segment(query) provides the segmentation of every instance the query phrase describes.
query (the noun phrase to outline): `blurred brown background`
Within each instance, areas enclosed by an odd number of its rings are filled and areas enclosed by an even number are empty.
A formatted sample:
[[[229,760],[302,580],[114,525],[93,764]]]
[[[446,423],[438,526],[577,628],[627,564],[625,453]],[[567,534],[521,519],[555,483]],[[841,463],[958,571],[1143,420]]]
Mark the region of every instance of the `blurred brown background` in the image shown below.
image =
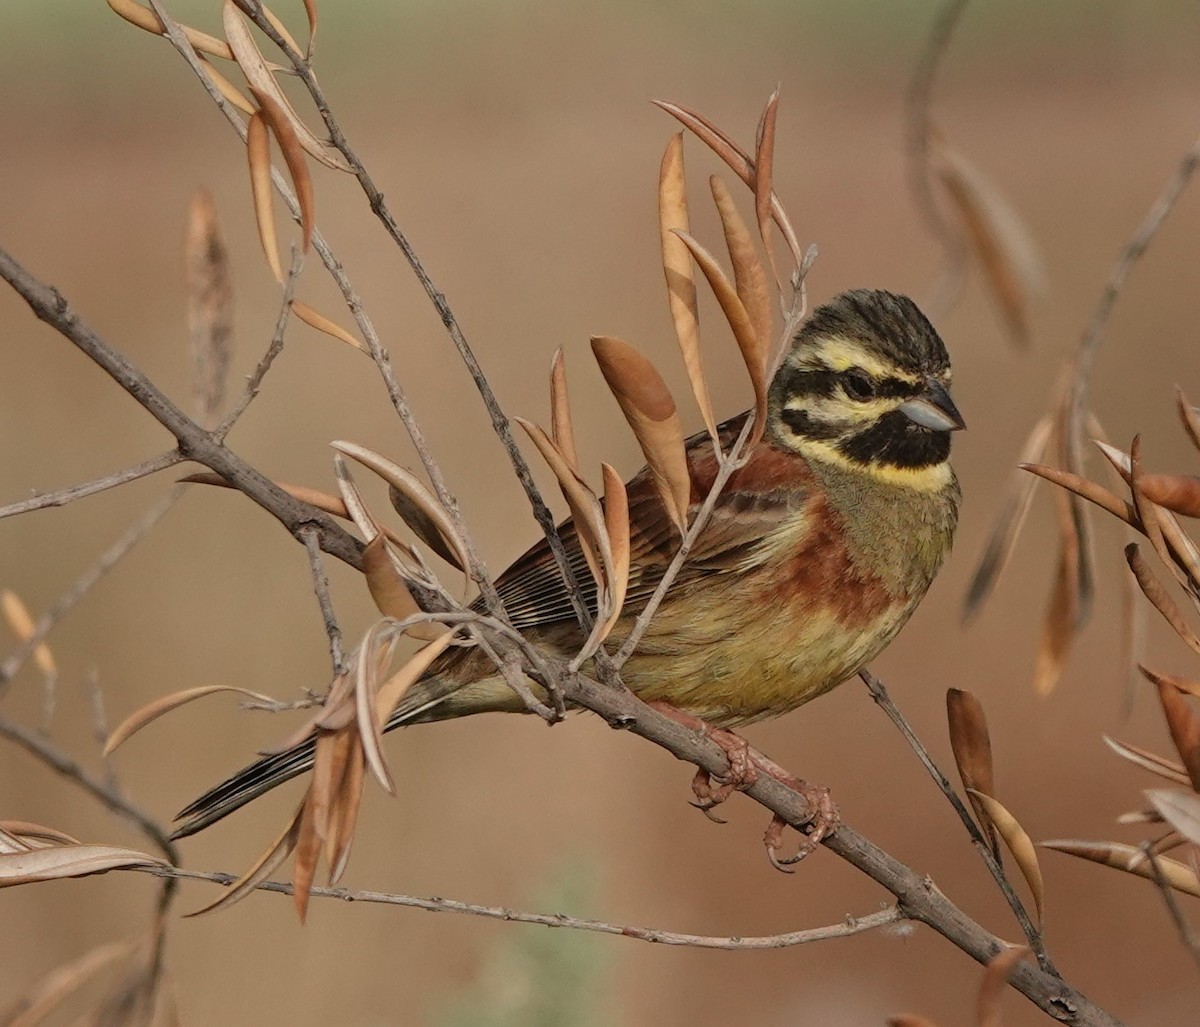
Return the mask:
[[[862,284],[928,295],[939,253],[914,212],[903,169],[902,94],[936,7],[930,3],[509,3],[326,3],[316,65],[346,129],[456,313],[508,411],[544,418],[549,354],[566,347],[586,460],[636,469],[637,452],[587,353],[590,333],[617,333],[644,348],[685,396],[657,264],[654,177],[672,122],[646,101],[662,96],[693,106],[748,142],[764,98],[783,83],[776,181],[802,236],[822,252],[810,280],[814,301]],[[993,602],[970,631],[959,628],[959,600],[1022,439],[1047,404],[1061,357],[1075,345],[1115,256],[1200,126],[1200,17],[1191,5],[1004,2],[968,9],[937,88],[936,114],[949,136],[1023,213],[1043,251],[1049,278],[1028,353],[1011,349],[977,278],[939,326],[955,358],[955,396],[971,427],[955,443],[967,503],[955,556],[912,623],[875,668],[945,765],[944,688],[973,689],[990,713],[1000,794],[1034,837],[1139,837],[1112,824],[1152,784],[1104,750],[1102,731],[1167,752],[1166,734],[1147,690],[1123,723],[1117,637],[1121,535],[1102,524],[1098,608],[1056,695],[1039,702],[1028,682],[1055,554],[1047,493]],[[404,910],[316,901],[302,929],[286,900],[263,894],[213,918],[173,923],[169,970],[188,1023],[875,1024],[906,1009],[950,1025],[970,1022],[980,969],[927,929],[757,954],[694,951]],[[749,936],[819,925],[878,908],[887,896],[824,852],[788,878],[769,868],[758,842],[766,814],[735,798],[718,828],[687,806],[689,769],[586,716],[549,730],[532,718],[491,717],[403,732],[388,743],[400,798],[370,792],[346,885],[574,913],[682,931]],[[278,302],[255,237],[242,148],[169,46],[120,22],[103,4],[8,0],[0,9],[3,158],[0,162],[0,244],[68,295],[80,313],[183,403],[189,395],[179,249],[188,198],[204,183],[220,207],[238,283],[236,380],[264,350]],[[205,683],[232,682],[287,698],[326,683],[327,650],[302,553],[272,520],[233,494],[196,489],[51,637],[64,672],[54,737],[98,767],[81,677],[96,667],[114,720],[160,693]],[[318,219],[367,303],[483,549],[498,569],[534,538],[535,528],[438,319],[349,179],[318,170]],[[805,777],[831,785],[848,821],[923,873],[1001,936],[1019,935],[953,815],[856,681],[801,712],[748,731],[750,741]],[[132,401],[5,290],[0,292],[0,503],[97,475],[165,449],[170,440]],[[1046,852],[1048,943],[1063,972],[1089,996],[1134,1024],[1194,1024],[1197,979],[1150,885]],[[1176,381],[1196,395],[1197,195],[1188,195],[1154,243],[1119,302],[1097,373],[1095,409],[1118,442],[1140,432],[1157,469],[1194,467],[1170,409]],[[300,325],[231,444],[274,478],[332,488],[329,439],[356,439],[409,462],[412,453],[369,363]],[[145,927],[157,890],[145,876],[120,874],[0,892],[0,1007],[60,963]],[[289,727],[216,698],[159,722],[118,754],[124,786],[163,819]],[[0,580],[40,611],[168,484],[170,474],[67,507],[0,523]],[[47,822],[91,841],[144,843],[22,753],[0,745],[0,816]],[[183,844],[189,867],[239,870],[266,844],[294,800],[289,790]],[[726,416],[749,403],[736,349],[709,315],[706,340],[717,409]],[[331,567],[335,604],[351,639],[373,613],[357,575]],[[41,705],[35,677],[24,676],[3,703],[5,715],[33,722]],[[315,259],[299,293],[349,324]],[[1151,625],[1155,664],[1187,674],[1191,657]],[[177,16],[219,32],[218,4],[180,1]],[[687,144],[696,208],[714,163]],[[1015,993],[1005,1000],[1008,1024],[1046,1022]],[[184,885],[182,912],[211,900],[212,886]],[[301,32],[299,3],[277,8]]]

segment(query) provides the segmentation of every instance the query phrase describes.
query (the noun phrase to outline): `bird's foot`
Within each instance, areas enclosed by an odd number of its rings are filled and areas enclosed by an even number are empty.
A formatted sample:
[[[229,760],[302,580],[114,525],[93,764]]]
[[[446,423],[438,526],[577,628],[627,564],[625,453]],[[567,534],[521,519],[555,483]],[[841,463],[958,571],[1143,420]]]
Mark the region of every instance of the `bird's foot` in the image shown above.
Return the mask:
[[[729,769],[723,774],[714,774],[699,768],[691,784],[696,800],[693,804],[714,822],[725,823],[711,811],[736,791],[750,788],[764,773],[802,796],[808,808],[809,816],[801,831],[802,841],[795,853],[785,857],[779,855],[787,822],[778,816],[773,818],[764,835],[768,859],[777,870],[792,873],[792,867],[814,851],[823,839],[834,832],[840,824],[840,813],[827,787],[811,784],[790,774],[771,759],[751,747],[747,741],[732,731],[714,726],[667,703],[652,701],[651,706],[673,720],[701,733],[720,747],[728,759]]]

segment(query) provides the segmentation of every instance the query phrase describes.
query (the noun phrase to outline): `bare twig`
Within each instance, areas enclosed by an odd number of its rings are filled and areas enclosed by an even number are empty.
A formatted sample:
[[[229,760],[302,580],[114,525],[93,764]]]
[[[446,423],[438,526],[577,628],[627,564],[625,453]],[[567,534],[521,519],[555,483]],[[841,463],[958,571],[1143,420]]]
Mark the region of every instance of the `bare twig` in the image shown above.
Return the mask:
[[[1058,973],[1046,952],[1041,932],[1033,922],[1009,881],[986,838],[981,832],[950,782],[934,762],[929,752],[891,699],[883,683],[865,669],[859,675],[866,685],[873,700],[882,708],[905,739],[960,818],[972,841],[1012,911],[1035,954],[1042,969],[1056,977]]]
[[[136,480],[180,463],[184,458],[177,449],[172,449],[135,465],[91,481],[67,487],[54,492],[41,494],[0,508],[0,520],[39,509],[63,506],[75,501]]]
[[[348,667],[342,644],[342,633],[333,610],[329,587],[329,582],[322,562],[319,542],[315,529],[308,527],[301,530],[301,537],[308,554],[314,590],[317,597],[328,638],[334,676],[339,677],[347,672]]]

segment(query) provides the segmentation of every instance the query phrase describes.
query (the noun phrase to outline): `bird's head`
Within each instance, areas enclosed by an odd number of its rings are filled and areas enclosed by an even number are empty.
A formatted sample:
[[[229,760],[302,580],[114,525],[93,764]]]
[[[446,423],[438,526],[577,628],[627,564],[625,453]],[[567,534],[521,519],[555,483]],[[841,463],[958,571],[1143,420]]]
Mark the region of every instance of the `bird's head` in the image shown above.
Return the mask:
[[[966,426],[949,395],[951,374],[946,347],[929,321],[909,298],[883,291],[857,290],[844,293],[817,309],[796,335],[788,354],[771,383],[767,435],[775,445],[808,458],[868,472],[883,480],[920,489],[939,489],[949,481],[950,432]]]

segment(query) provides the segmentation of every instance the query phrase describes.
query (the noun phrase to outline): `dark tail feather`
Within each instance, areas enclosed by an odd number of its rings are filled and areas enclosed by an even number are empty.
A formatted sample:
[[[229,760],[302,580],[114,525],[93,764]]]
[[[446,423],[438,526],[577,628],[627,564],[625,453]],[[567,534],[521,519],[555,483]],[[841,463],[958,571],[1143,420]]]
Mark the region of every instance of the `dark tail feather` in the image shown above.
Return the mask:
[[[315,740],[310,738],[289,749],[263,757],[200,796],[177,814],[175,819],[185,821],[169,836],[174,840],[189,836],[207,827],[279,785],[309,770],[314,762]],[[383,730],[389,731],[408,723],[437,718],[426,714],[457,690],[461,685],[435,676],[420,683],[412,689],[389,718]]]

